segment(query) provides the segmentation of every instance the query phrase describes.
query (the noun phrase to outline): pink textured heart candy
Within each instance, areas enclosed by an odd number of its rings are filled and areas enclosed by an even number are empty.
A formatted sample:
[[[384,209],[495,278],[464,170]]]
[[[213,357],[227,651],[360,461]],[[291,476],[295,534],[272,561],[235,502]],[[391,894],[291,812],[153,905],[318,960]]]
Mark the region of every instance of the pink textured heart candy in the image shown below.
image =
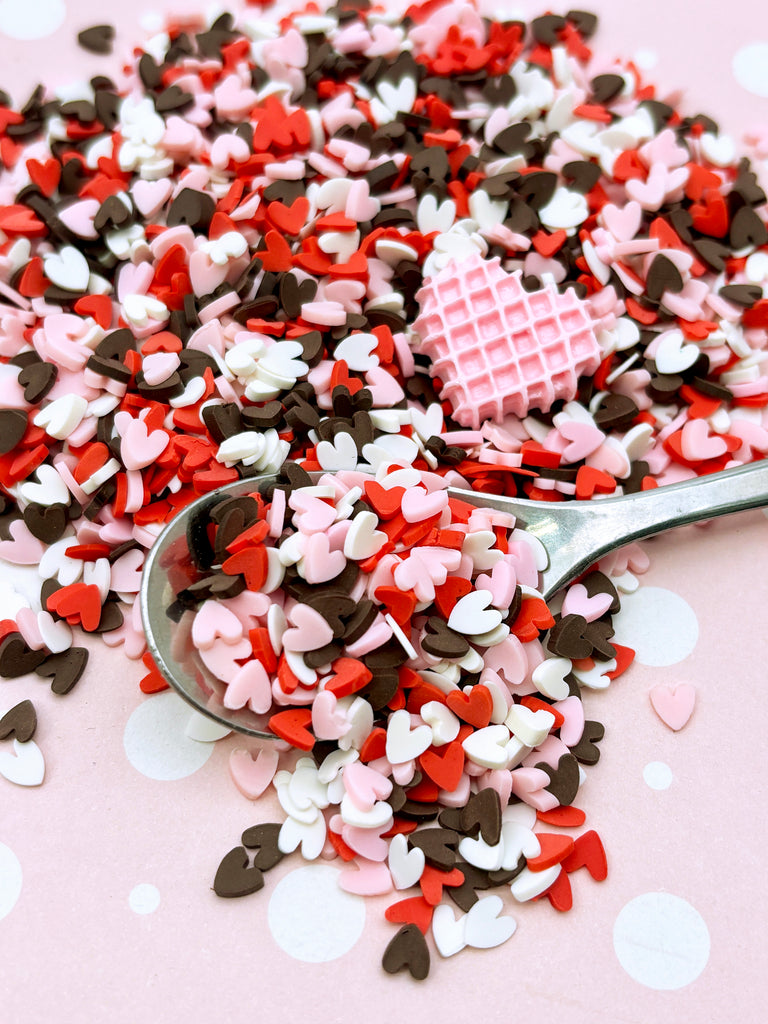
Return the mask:
[[[418,350],[432,359],[431,373],[444,383],[439,396],[450,401],[455,421],[477,430],[484,419],[500,423],[510,412],[523,418],[532,407],[547,412],[555,401],[575,398],[578,377],[596,370],[602,356],[586,304],[570,289],[561,295],[552,281],[530,294],[522,286],[520,269],[510,274],[502,268],[498,256],[486,261],[478,253],[463,261],[453,260],[435,276],[427,277],[417,296],[421,308],[413,332],[421,339]]]
[[[233,782],[241,793],[249,800],[255,800],[264,793],[271,782],[277,769],[279,758],[279,752],[272,746],[262,748],[254,759],[249,751],[244,749],[235,749],[230,752],[229,769]]]
[[[686,725],[693,712],[696,699],[696,690],[691,684],[681,683],[673,689],[660,683],[651,689],[649,696],[653,709],[664,724],[674,731],[679,731]]]

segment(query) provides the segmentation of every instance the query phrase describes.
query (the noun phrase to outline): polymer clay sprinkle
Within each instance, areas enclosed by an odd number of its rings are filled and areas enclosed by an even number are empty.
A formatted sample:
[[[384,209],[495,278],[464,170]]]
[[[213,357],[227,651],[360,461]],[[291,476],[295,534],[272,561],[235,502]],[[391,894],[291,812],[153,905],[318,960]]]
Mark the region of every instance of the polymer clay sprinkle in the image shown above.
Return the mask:
[[[79,630],[145,664],[144,694],[167,687],[147,653],[136,601],[144,557],[165,523],[193,499],[242,478],[281,473],[273,491],[222,503],[189,533],[195,573],[175,581],[174,619],[190,618],[198,663],[224,687],[229,708],[250,707],[291,750],[233,751],[229,772],[249,800],[273,784],[287,818],[248,830],[215,874],[214,891],[229,898],[261,889],[266,871],[292,850],[354,862],[341,884],[362,893],[404,892],[385,913],[400,929],[384,953],[383,969],[427,976],[429,931],[441,957],[506,942],[516,928],[491,888],[507,886],[514,901],[545,898],[560,912],[572,906],[570,874],[585,866],[595,880],[606,876],[605,854],[596,831],[555,839],[539,825],[581,829],[586,814],[574,806],[587,766],[597,763],[603,725],[586,718],[581,689],[603,689],[630,665],[634,653],[612,642],[611,617],[648,562],[637,548],[610,556],[567,591],[555,616],[538,596],[537,550],[507,518],[446,498],[447,485],[558,502],[632,492],[743,464],[768,453],[768,243],[763,186],[748,159],[708,116],[683,117],[631,63],[591,53],[596,17],[580,11],[503,22],[482,4],[436,0],[389,13],[361,0],[344,0],[322,12],[313,4],[270,23],[268,11],[173,18],[131,58],[119,86],[103,74],[62,98],[40,86],[18,112],[0,102],[0,511],[8,517],[0,559],[40,569],[39,601],[13,594],[14,616],[0,623],[0,675],[12,679],[33,672],[63,696],[83,677],[88,657]],[[24,785],[43,780],[28,707],[2,719],[18,750],[0,769]],[[116,45],[110,25],[81,31],[79,45],[104,56]],[[684,725],[679,689],[653,703],[671,729]]]

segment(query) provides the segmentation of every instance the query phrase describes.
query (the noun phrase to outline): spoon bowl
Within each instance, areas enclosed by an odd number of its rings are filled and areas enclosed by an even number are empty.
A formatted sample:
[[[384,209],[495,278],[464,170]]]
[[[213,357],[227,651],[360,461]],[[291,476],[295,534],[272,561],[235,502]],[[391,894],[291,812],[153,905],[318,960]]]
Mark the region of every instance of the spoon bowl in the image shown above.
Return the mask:
[[[768,505],[768,459],[727,471],[625,496],[557,503],[510,498],[448,487],[449,495],[476,506],[495,509],[514,515],[518,525],[542,544],[549,562],[540,574],[541,594],[546,601],[604,555],[625,544],[679,526]],[[231,710],[222,703],[226,686],[206,668],[190,638],[194,612],[175,605],[177,593],[207,573],[196,567],[187,542],[188,525],[198,517],[204,517],[225,497],[236,497],[262,491],[277,479],[273,474],[238,480],[197,499],[184,508],[165,528],[146,557],[139,598],[141,613],[149,651],[164,679],[192,706],[225,727],[254,737],[276,739],[267,729],[269,714],[257,715],[249,709]],[[325,474],[312,473],[315,480]]]

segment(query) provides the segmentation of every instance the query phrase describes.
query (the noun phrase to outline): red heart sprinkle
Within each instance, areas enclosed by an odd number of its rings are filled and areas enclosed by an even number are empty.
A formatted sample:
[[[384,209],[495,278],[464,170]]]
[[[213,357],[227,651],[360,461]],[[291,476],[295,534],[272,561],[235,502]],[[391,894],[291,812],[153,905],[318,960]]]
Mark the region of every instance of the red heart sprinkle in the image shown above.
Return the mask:
[[[443,790],[453,792],[458,785],[462,775],[465,760],[462,745],[455,740],[439,750],[430,749],[424,752],[418,759],[419,763],[428,776]]]
[[[530,870],[536,872],[545,870],[563,861],[574,849],[574,841],[570,836],[558,834],[536,833],[536,836],[540,843],[541,851],[537,857],[527,859],[527,865]]]
[[[421,896],[416,896],[399,901],[386,909],[385,916],[389,922],[399,924],[415,924],[424,935],[429,928],[431,923],[434,908]]]
[[[308,708],[296,707],[279,712],[271,716],[268,723],[270,730],[279,737],[299,749],[309,751],[314,746],[315,738],[308,729],[312,719],[312,711]]]
[[[453,690],[447,695],[446,703],[449,709],[460,718],[479,729],[485,728],[489,723],[493,708],[493,700],[490,692],[486,686],[478,683],[467,694],[460,690]]]
[[[562,866],[565,871],[570,873],[581,867],[586,867],[593,879],[597,881],[603,881],[607,876],[607,862],[604,848],[597,831],[591,830],[578,837],[575,841],[573,850],[562,862]]]

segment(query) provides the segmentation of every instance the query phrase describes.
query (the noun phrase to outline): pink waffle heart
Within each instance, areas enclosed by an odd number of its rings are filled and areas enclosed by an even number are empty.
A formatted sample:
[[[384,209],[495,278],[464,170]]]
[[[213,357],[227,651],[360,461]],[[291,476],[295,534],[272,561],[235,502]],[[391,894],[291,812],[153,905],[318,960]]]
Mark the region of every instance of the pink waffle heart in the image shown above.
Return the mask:
[[[532,407],[547,412],[554,401],[574,399],[579,376],[596,371],[601,354],[587,306],[570,288],[562,296],[552,282],[535,292],[526,292],[522,287],[520,270],[510,275],[502,269],[499,258],[485,260],[477,253],[465,261],[449,263],[438,275],[428,279],[416,296],[422,307],[413,328],[422,341],[418,350],[432,359],[430,373],[444,382],[440,397],[450,402],[455,420],[462,425],[477,429],[484,420],[499,422],[510,413],[524,418]]]

